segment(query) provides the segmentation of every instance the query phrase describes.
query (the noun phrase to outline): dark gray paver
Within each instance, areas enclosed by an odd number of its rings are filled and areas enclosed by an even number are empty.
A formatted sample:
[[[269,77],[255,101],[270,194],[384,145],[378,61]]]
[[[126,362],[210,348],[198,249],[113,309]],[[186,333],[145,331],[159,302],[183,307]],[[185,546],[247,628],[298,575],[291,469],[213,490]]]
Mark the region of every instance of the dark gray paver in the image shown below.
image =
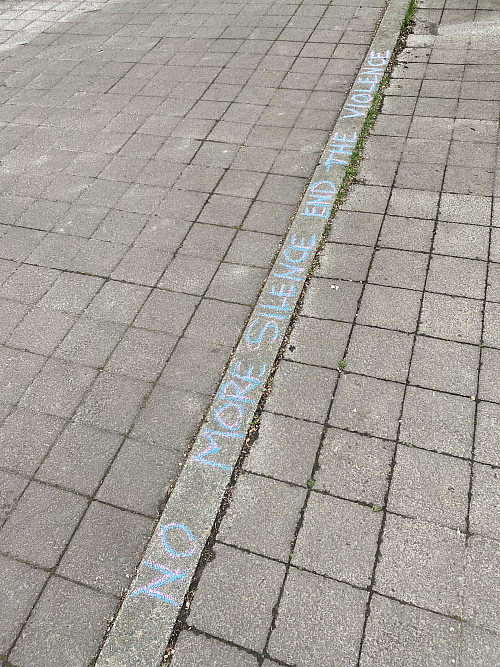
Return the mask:
[[[489,538],[498,539],[499,535],[500,489],[500,474],[497,468],[476,463],[473,468],[472,491],[470,514],[470,531]]]
[[[325,579],[314,574],[292,569],[287,579],[275,627],[271,636],[268,650],[271,657],[302,667],[308,665],[322,666],[339,664],[355,665],[363,626],[367,594],[341,583]]]
[[[440,667],[447,665],[458,664],[457,658],[459,647],[459,626],[458,622],[421,609],[402,604],[375,594],[372,600],[360,664],[364,667],[379,665],[390,667],[402,666],[409,663],[419,667]]]
[[[327,432],[320,454],[318,462],[318,469],[314,475],[315,489],[352,500],[366,502],[377,505],[382,505],[384,501],[394,448],[393,444],[379,439],[331,428]]]
[[[367,377],[350,374],[342,374],[333,403],[329,421],[332,426],[350,429],[375,436],[393,439],[396,435],[403,396],[403,386],[398,384]]]
[[[264,647],[272,617],[272,610],[276,603],[285,572],[284,565],[222,545],[217,545],[215,552],[215,559],[206,566],[203,578],[198,586],[196,599],[191,606],[189,620],[194,626],[220,638],[236,642],[244,647],[260,650]]]
[[[388,515],[384,530],[379,562],[376,569],[375,590],[400,600],[435,611],[457,616],[461,609],[461,598],[464,574],[465,537],[457,531],[410,519]]]
[[[230,506],[221,525],[218,535],[220,540],[268,557],[287,562],[295,530],[305,498],[305,490],[277,481],[246,474],[240,476],[233,492]]]
[[[50,667],[63,664],[85,667],[95,652],[106,627],[106,617],[113,612],[117,599],[102,595],[94,591],[54,576],[49,582],[22,633],[11,655],[12,663],[25,667]]]
[[[497,575],[500,553],[498,542],[486,539],[479,536],[473,536],[469,539],[466,555],[466,574],[463,599],[463,606],[462,617],[477,626],[491,630],[496,631],[499,618]]]
[[[408,387],[405,399],[401,423],[400,437],[403,442],[417,445],[424,448],[465,457],[469,457],[471,453],[474,429],[475,402],[469,398],[415,387]]]
[[[210,664],[220,667],[257,667],[257,658],[247,653],[229,645],[193,632],[183,632],[178,639],[172,661],[172,667],[204,667]]]
[[[249,455],[243,466],[250,471],[305,486],[310,478],[318,446],[320,441],[322,429],[321,425],[304,421],[289,417],[264,412],[261,417],[259,428],[258,438],[252,447]]]
[[[145,539],[149,536],[153,527],[150,520],[98,502],[93,502],[75,532],[57,570],[58,573],[81,583],[97,588],[101,591],[119,596],[124,588],[128,585],[129,574],[140,556]]]
[[[54,567],[66,546],[87,507],[87,501],[80,496],[32,481],[0,531],[0,549],[5,553],[33,564],[48,568]]]
[[[267,405],[268,410],[302,419],[317,421],[323,421],[326,416],[337,375],[335,371],[324,368],[313,367],[303,364],[283,361],[280,366],[273,380],[274,393],[268,398]]]
[[[357,505],[351,502],[330,497],[313,492],[309,499],[306,512],[293,554],[292,563],[317,573],[322,574],[366,588],[370,581],[382,516],[366,506]]]
[[[39,569],[30,566],[4,557],[0,557],[1,567],[1,574],[2,606],[0,614],[1,621],[0,642],[1,652],[5,654],[9,649],[21,629],[24,622],[31,610],[40,592],[48,577],[47,573]]]
[[[398,450],[392,477],[388,506],[389,511],[465,531],[470,477],[470,464],[465,461],[420,449],[401,446]]]

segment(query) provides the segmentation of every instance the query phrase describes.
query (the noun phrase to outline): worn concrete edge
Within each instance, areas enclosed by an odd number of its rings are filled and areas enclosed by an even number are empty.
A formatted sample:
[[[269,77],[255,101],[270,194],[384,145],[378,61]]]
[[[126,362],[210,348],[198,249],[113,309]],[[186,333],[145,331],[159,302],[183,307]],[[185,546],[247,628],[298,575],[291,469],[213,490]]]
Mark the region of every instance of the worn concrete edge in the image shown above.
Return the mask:
[[[222,502],[254,415],[263,393],[323,235],[328,224],[352,154],[360,137],[365,121],[396,46],[409,4],[408,0],[390,0],[353,85],[350,90],[322,155],[298,208],[284,242],[267,278],[228,368],[221,382],[169,499],[163,511],[137,571],[95,664],[99,667],[159,667],[166,647]]]

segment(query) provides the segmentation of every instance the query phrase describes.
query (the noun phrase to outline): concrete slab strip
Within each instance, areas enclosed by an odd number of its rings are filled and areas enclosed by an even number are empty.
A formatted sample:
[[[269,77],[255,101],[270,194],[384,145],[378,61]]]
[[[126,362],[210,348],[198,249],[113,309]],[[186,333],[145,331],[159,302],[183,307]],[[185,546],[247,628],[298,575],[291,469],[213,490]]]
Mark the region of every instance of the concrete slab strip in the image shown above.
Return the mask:
[[[267,279],[231,362],[164,510],[133,581],[96,663],[96,667],[154,667],[160,665],[170,636],[217,514],[249,428],[330,216],[349,161],[397,40],[408,6],[408,0],[391,0],[371,44],[366,58],[350,91],[319,163],[315,170],[284,243]]]

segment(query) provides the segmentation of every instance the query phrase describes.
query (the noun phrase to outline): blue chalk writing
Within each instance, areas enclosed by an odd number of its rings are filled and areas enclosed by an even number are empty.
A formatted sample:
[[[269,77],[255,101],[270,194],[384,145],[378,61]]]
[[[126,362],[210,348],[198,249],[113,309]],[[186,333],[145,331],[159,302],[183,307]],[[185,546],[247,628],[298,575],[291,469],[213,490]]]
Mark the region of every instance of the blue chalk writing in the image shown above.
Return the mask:
[[[161,586],[168,583],[171,583],[176,580],[184,580],[187,575],[179,570],[171,570],[165,566],[153,561],[144,560],[141,564],[162,573],[162,577],[147,585],[136,589],[131,593],[131,597],[142,594],[160,599],[178,608],[179,605],[172,596],[160,591],[156,590]]]
[[[193,554],[197,547],[196,541],[191,532],[184,524],[176,523],[172,523],[161,526],[160,533],[163,546],[168,555],[173,558],[184,558]],[[191,546],[186,551],[180,552],[176,551],[169,543],[167,539],[167,534],[174,529],[179,530],[186,536]]]
[[[209,442],[209,445],[199,454],[192,456],[192,460],[200,463],[225,470],[231,470],[230,466],[226,465],[219,461],[207,458],[209,456],[213,454],[217,454],[221,449],[214,436],[223,437],[228,437],[241,439],[245,436],[243,434],[227,433],[212,430],[204,428],[203,434]]]

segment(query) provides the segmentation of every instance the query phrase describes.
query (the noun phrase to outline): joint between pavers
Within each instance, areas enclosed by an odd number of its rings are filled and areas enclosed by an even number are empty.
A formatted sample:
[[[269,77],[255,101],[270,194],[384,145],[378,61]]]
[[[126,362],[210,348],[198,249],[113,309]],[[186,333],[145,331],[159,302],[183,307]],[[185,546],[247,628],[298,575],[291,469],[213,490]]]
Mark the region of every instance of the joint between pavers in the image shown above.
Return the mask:
[[[135,665],[155,667],[161,663],[169,636],[173,629],[215,521],[254,416],[274,369],[276,359],[337,202],[351,158],[391,60],[393,49],[397,43],[407,7],[407,0],[391,0],[377,30],[324,151],[298,207],[293,221],[244,331],[158,524],[115,622],[96,662],[96,667],[127,667]]]

